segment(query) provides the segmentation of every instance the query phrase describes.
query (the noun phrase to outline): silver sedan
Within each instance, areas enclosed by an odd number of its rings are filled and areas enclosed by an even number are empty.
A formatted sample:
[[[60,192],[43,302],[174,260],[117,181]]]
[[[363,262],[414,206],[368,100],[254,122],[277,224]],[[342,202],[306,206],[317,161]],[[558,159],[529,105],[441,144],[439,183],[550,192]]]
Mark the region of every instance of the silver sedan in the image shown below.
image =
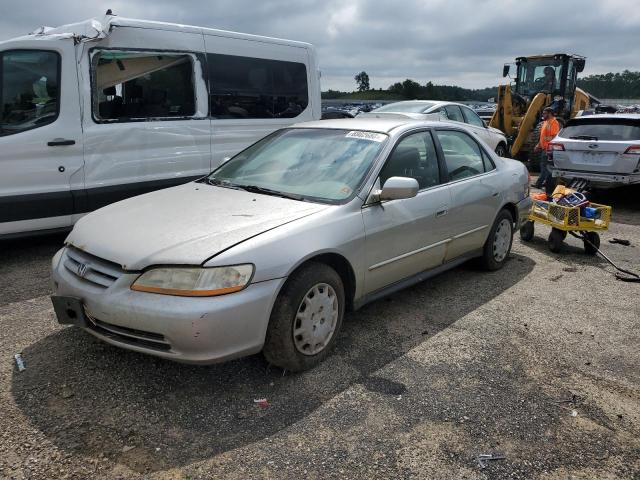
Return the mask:
[[[345,312],[475,258],[486,270],[499,270],[508,259],[514,231],[524,222],[530,205],[528,173],[521,163],[499,157],[462,124],[394,119],[354,119],[305,123],[276,132],[243,151],[199,181],[125,200],[87,215],[79,221],[53,260],[54,307],[60,323],[72,324],[113,345],[174,360],[195,363],[213,363],[262,351],[269,362],[295,372],[309,368],[322,361],[336,341]]]

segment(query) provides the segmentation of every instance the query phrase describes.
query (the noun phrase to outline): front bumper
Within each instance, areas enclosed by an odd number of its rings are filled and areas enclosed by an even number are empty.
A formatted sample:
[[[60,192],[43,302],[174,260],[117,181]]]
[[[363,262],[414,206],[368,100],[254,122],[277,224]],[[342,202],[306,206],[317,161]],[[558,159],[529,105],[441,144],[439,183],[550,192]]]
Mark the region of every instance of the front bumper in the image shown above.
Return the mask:
[[[181,362],[209,364],[260,352],[263,346],[270,315],[275,299],[285,279],[277,279],[251,284],[242,291],[222,296],[197,298],[172,296],[132,291],[129,287],[139,274],[124,272],[113,284],[106,288],[87,282],[70,271],[64,264],[65,247],[54,256],[52,277],[55,294],[82,299],[88,322],[82,328],[99,339],[116,346]]]
[[[640,173],[599,173],[578,171],[566,170],[555,168],[551,168],[550,170],[553,177],[557,177],[567,179],[573,179],[586,180],[597,186],[611,187],[628,185],[640,183]]]

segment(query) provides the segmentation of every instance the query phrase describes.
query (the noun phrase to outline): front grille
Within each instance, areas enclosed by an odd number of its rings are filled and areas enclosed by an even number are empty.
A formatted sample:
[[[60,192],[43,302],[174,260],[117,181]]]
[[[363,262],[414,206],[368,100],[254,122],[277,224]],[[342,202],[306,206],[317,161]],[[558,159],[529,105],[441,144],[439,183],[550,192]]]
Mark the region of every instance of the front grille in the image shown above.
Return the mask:
[[[102,335],[119,342],[127,344],[155,350],[167,352],[171,350],[171,346],[164,336],[160,334],[131,328],[114,325],[94,318],[89,313],[85,312],[88,320],[87,325],[88,328]]]
[[[73,247],[67,247],[65,251],[65,255],[63,262],[65,268],[79,279],[90,283],[101,288],[108,288],[125,273],[120,266],[116,264],[87,253]]]

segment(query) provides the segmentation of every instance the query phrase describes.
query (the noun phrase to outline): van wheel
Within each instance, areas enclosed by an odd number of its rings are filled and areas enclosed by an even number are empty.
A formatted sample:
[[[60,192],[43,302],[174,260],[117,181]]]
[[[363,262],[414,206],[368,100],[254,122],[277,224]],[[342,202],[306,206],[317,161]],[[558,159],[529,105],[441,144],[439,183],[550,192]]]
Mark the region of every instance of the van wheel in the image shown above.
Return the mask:
[[[345,298],[343,282],[334,269],[322,263],[313,262],[304,266],[290,277],[278,297],[272,311],[267,331],[263,354],[268,362],[284,369],[296,372],[312,368],[318,364],[326,357],[333,346],[342,323],[345,307]]]
[[[479,261],[482,268],[490,271],[494,271],[502,268],[508,257],[511,249],[513,238],[513,219],[509,211],[503,208],[499,213],[493,225],[483,248],[483,254]]]

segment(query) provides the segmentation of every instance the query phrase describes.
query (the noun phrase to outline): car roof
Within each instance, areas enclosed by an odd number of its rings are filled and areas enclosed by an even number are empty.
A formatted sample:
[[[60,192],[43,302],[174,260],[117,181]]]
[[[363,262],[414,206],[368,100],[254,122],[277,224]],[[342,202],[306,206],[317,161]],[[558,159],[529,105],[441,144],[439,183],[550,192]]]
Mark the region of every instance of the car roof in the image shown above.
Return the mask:
[[[413,126],[441,126],[443,122],[433,121],[426,121],[416,120],[409,118],[361,118],[357,117],[352,119],[332,119],[316,121],[304,122],[293,125],[293,128],[310,128],[360,130],[377,132],[386,134],[397,128],[408,125]]]
[[[578,117],[575,117],[571,120],[592,119],[606,119],[619,118],[633,120],[640,120],[640,114],[636,113],[613,113],[611,114],[602,114],[586,115]]]

